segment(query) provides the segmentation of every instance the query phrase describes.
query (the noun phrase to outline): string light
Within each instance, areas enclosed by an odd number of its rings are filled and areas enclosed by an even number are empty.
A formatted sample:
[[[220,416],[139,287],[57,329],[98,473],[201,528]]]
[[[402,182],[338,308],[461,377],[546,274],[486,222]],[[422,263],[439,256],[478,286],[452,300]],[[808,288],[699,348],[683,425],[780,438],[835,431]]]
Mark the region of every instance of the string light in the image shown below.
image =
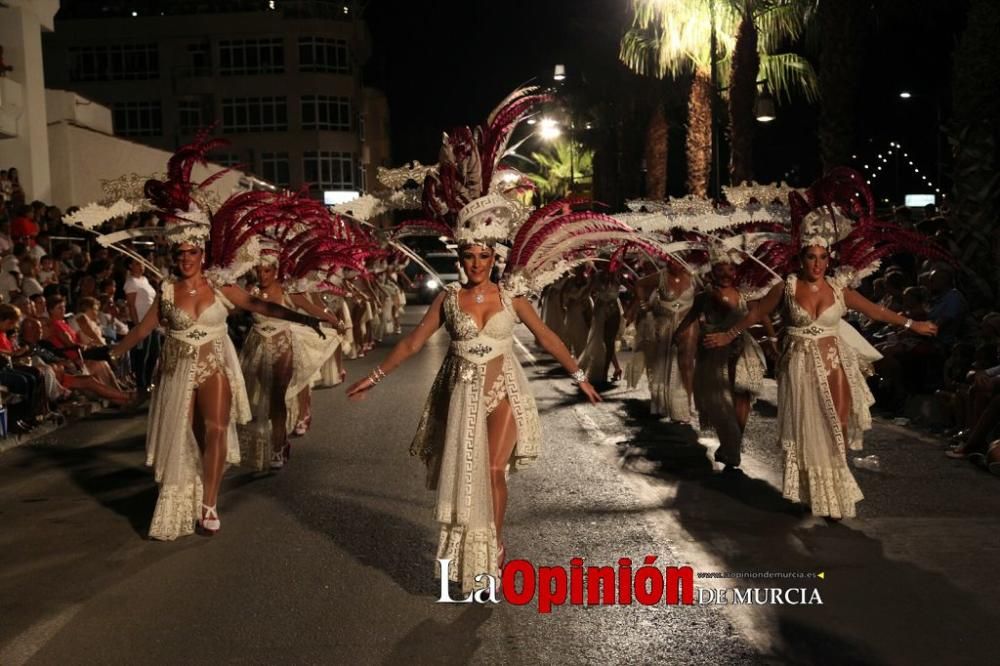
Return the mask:
[[[883,172],[882,165],[889,166],[889,158],[898,153],[911,169],[913,173],[921,183],[938,194],[942,194],[941,189],[935,186],[927,175],[921,172],[909,154],[904,150],[899,142],[894,140],[889,142],[889,148],[883,153],[877,153],[877,160],[874,167],[867,163],[863,164],[866,181],[871,186]],[[856,155],[852,158],[858,159]]]

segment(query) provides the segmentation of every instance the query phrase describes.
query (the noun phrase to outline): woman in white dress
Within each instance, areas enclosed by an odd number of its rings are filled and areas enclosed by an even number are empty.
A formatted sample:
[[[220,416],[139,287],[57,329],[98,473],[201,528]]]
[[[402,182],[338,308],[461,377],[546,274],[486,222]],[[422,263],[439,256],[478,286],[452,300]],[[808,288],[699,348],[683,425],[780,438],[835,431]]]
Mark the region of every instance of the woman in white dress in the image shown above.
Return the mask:
[[[429,487],[437,490],[436,515],[440,530],[437,558],[452,562],[446,574],[466,591],[489,584],[482,574],[497,576],[505,555],[503,543],[508,468],[528,465],[538,456],[541,443],[538,412],[525,375],[514,355],[514,326],[521,321],[535,335],[536,341],[566,369],[591,402],[601,399],[561,339],[545,325],[527,300],[605,246],[616,250],[634,242],[643,243],[631,227],[611,217],[581,209],[583,202],[563,200],[533,211],[523,203],[525,177],[500,162],[507,152],[507,143],[518,121],[550,97],[532,87],[512,93],[475,131],[465,126],[444,135],[437,169],[424,175],[422,209],[435,219],[424,221],[438,228],[452,228],[466,284],[450,284],[434,299],[421,323],[395,346],[384,362],[346,392],[357,399],[413,354],[443,325],[452,339],[449,352],[434,382],[410,451],[426,461]],[[499,248],[510,242],[500,285],[490,281]],[[579,330],[586,336],[586,323]]]
[[[543,294],[542,305],[541,309],[543,322],[559,337],[565,341],[565,331],[563,330],[566,314],[562,296],[563,288],[571,276],[564,276],[546,288]]]
[[[639,303],[639,322],[636,328],[636,350],[628,366],[627,379],[630,387],[636,387],[644,372],[648,379],[650,395],[650,413],[655,416],[665,416],[668,420],[681,423],[690,423],[694,373],[699,327],[696,320],[679,330],[680,325],[692,308],[695,299],[696,285],[690,274],[678,264],[670,262],[666,270],[658,274],[656,287],[648,297]]]
[[[252,326],[239,353],[241,366],[251,410],[251,420],[238,426],[241,464],[255,470],[280,469],[288,458],[288,438],[286,395],[292,372],[293,360],[291,324],[287,321],[255,313]],[[285,306],[289,305],[277,278],[277,266],[271,262],[256,266],[257,285],[249,291],[251,295]]]
[[[572,354],[579,356],[585,351],[593,310],[593,305],[590,294],[590,280],[586,277],[584,270],[580,269],[566,281],[560,293],[565,313],[562,339]]]
[[[580,365],[584,370],[591,384],[600,386],[607,382],[609,369],[612,363],[615,367],[614,382],[621,377],[621,369],[617,360],[615,346],[622,320],[622,310],[619,298],[620,285],[616,277],[605,270],[597,272],[591,282],[591,294],[593,306],[591,321],[585,347],[579,358]]]
[[[489,280],[495,257],[493,249],[486,244],[470,244],[460,247],[460,261],[468,280],[464,286],[454,282],[435,298],[420,324],[399,342],[372,375],[350,386],[348,396],[360,396],[421,348],[443,324],[452,339],[450,350],[435,380],[411,448],[428,466],[427,487],[437,490],[436,518],[441,526],[437,558],[450,558],[452,580],[460,581],[464,590],[473,589],[478,573],[496,574],[504,558],[503,522],[507,501],[507,469],[529,466],[539,454],[541,438],[537,408],[524,373],[513,352],[513,327],[522,321],[535,336],[539,344],[579,381],[580,388],[593,403],[601,399],[560,339],[546,327],[526,298],[513,296]]]
[[[873,320],[904,327],[920,335],[935,336],[938,328],[931,322],[913,321],[868,300],[849,287],[857,270],[865,270],[900,247],[939,257],[947,256],[930,242],[920,243],[916,234],[874,221],[872,196],[859,173],[841,168],[810,188],[808,204],[796,194],[790,195],[793,218],[793,236],[783,253],[794,258],[796,248],[799,270],[776,285],[741,318],[728,328],[706,336],[705,345],[716,350],[745,335],[746,328],[769,317],[780,306],[788,324],[778,368],[778,437],[784,453],[783,497],[809,505],[814,515],[838,519],[856,516],[856,503],[864,498],[847,464],[847,450],[861,449],[864,432],[871,428],[870,405],[874,402],[864,378],[879,355],[843,317],[852,309]],[[842,268],[835,277],[827,277],[831,249],[839,249]],[[856,223],[841,212],[840,202],[845,210],[862,211],[863,218]]]
[[[312,387],[324,364],[334,355],[339,343],[339,330],[343,325],[331,309],[314,301],[311,293],[305,292],[288,293],[289,307],[304,315],[312,316],[337,328],[337,331],[329,331],[324,335],[309,327],[297,324],[290,324],[293,338],[293,367],[288,389],[289,395],[297,395],[297,400],[289,402],[288,418],[295,436],[304,436],[311,426]]]
[[[342,323],[340,339],[336,341],[336,347],[334,352],[322,366],[319,379],[315,382],[316,386],[327,388],[337,386],[345,380],[347,374],[344,359],[349,358],[353,345],[353,324],[350,317],[350,309],[344,296],[323,295],[325,306],[335,314]]]
[[[874,320],[905,327],[921,335],[936,335],[936,326],[930,322],[915,322],[872,303],[847,286],[848,280],[842,277],[826,278],[830,255],[824,245],[808,245],[801,251],[802,270],[776,286],[742,319],[733,323],[728,331],[709,336],[705,345],[725,344],[740,335],[746,328],[781,306],[788,322],[783,352],[778,368],[778,413],[779,436],[784,455],[783,497],[809,504],[814,515],[837,519],[855,517],[855,504],[864,498],[847,464],[847,449],[861,449],[863,433],[871,427],[870,407],[874,401],[865,381],[866,352],[875,353],[843,319],[849,310],[855,310]]]
[[[318,320],[250,295],[236,285],[213,285],[202,272],[204,251],[198,243],[182,242],[173,249],[178,279],[164,281],[161,293],[141,322],[111,350],[112,358],[120,357],[146,337],[164,320],[168,335],[160,354],[159,375],[148,416],[146,464],[153,467],[160,491],[149,532],[150,539],[170,540],[193,533],[197,527],[204,535],[212,535],[221,528],[216,501],[226,463],[235,464],[240,460],[236,426],[250,420],[251,413],[239,360],[229,335],[226,320],[230,310],[237,306],[254,313],[304,323],[318,328]]]

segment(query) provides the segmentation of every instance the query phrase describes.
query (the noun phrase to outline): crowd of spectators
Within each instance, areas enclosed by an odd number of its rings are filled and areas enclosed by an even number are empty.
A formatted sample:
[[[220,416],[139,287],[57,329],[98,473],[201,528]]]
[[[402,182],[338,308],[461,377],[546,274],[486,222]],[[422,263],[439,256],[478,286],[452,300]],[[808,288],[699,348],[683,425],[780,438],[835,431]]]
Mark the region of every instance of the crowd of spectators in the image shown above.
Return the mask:
[[[143,265],[97,245],[84,231],[62,224],[63,212],[40,201],[26,202],[15,168],[0,172],[0,399],[6,409],[8,430],[23,433],[49,420],[60,421],[67,412],[79,413],[94,402],[131,408],[140,402],[149,383],[157,346],[153,339],[113,366],[109,363],[107,349],[146,313],[155,298],[156,287],[144,274]],[[147,215],[119,221],[117,226],[151,224]],[[150,254],[165,266],[167,249],[153,245]]]
[[[985,454],[991,442],[1000,441],[1000,314],[994,310],[995,304],[970,302],[962,290],[963,276],[961,267],[945,262],[922,261],[911,256],[890,259],[876,277],[867,280],[862,289],[873,300],[912,319],[934,321],[940,329],[936,338],[924,338],[905,330],[857,318],[854,323],[884,357],[875,367],[877,373],[871,382],[878,409],[890,416],[916,418],[935,431],[949,436],[955,449],[947,451],[951,457],[965,457],[980,451],[973,459],[990,467],[991,458]],[[916,221],[910,209],[897,210],[896,222],[922,232],[953,252],[957,250],[947,218],[928,206],[922,219]],[[998,442],[994,457],[998,463],[990,470],[1000,473],[1000,446]]]

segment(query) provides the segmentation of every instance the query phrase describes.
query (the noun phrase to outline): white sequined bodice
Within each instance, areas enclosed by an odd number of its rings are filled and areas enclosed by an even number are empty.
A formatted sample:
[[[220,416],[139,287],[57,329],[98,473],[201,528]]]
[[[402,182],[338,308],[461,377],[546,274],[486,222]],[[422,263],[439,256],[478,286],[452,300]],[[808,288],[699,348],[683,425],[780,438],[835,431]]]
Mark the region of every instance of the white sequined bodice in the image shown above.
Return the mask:
[[[461,309],[458,303],[458,297],[460,286],[456,283],[447,287],[449,293],[443,304],[446,329],[453,340],[470,340],[482,335],[499,340],[511,338],[516,319],[509,297],[501,290],[501,300],[503,304],[503,308],[489,317],[481,330],[471,315]]]
[[[847,311],[843,298],[843,292],[838,286],[830,284],[834,294],[834,302],[827,307],[815,318],[799,304],[795,297],[798,276],[792,275],[786,281],[785,296],[792,325],[798,327],[807,327],[811,325],[815,325],[825,328],[831,328],[837,326]]]

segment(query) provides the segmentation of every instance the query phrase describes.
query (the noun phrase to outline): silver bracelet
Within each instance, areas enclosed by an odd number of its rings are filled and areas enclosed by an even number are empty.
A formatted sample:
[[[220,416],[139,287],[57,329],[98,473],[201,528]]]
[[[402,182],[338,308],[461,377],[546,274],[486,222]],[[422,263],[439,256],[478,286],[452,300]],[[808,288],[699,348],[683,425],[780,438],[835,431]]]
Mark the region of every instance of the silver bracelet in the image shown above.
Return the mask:
[[[907,318],[903,325],[904,329],[910,329],[914,323],[912,319],[908,318]]]
[[[373,383],[371,384],[376,385],[380,382],[385,378],[386,374],[380,366],[376,366],[371,372],[367,378]]]
[[[585,373],[583,370],[578,368],[578,370],[570,374],[570,376],[574,383],[578,385],[588,380]]]

